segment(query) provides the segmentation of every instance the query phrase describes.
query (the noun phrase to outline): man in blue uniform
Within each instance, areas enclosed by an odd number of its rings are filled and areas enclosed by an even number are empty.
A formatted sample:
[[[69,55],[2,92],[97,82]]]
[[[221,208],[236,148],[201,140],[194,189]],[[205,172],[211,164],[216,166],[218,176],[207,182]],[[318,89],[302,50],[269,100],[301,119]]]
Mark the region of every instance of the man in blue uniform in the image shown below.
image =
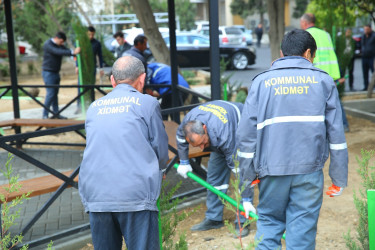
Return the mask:
[[[207,180],[209,184],[226,193],[231,172],[235,167],[233,159],[236,151],[236,144],[235,135],[241,116],[243,104],[218,100],[203,104],[193,109],[184,117],[183,121],[179,127],[176,135],[179,158],[180,158],[180,165],[177,170],[180,175],[186,178],[187,172],[192,171],[189,161],[188,155],[189,143],[194,147],[199,147],[205,151],[211,151],[210,158],[208,163]],[[204,221],[192,227],[191,230],[196,231],[203,231],[223,227],[223,204],[216,194],[207,191],[207,202],[206,200],[207,209]],[[248,235],[249,230],[246,226],[240,235],[244,236]],[[242,225],[245,221],[245,218],[241,216],[240,221]],[[236,227],[238,231],[238,223],[235,223]],[[255,212],[255,209],[251,211]]]
[[[151,63],[147,65],[148,69],[147,72],[150,84],[156,84],[170,85],[172,84],[171,73],[171,67],[165,64],[161,63]],[[166,87],[160,88],[152,88],[154,89],[150,94],[157,97],[162,97],[161,105],[161,109],[172,108],[172,92],[170,88]],[[186,88],[190,88],[189,85],[182,75],[178,74],[178,85],[182,86]],[[188,95],[188,94],[179,91],[179,95],[182,106]],[[163,120],[167,120],[169,115],[163,115]],[[198,100],[193,100],[192,103],[198,103]]]
[[[286,229],[286,249],[315,249],[315,240],[319,213],[322,203],[323,185],[324,187],[322,167],[330,154],[330,163],[329,174],[333,183],[327,194],[331,196],[339,196],[347,185],[348,171],[348,157],[346,140],[342,124],[342,114],[337,90],[333,79],[324,71],[313,66],[314,55],[317,47],[314,38],[305,30],[293,30],[284,36],[281,46],[282,58],[274,61],[270,69],[256,76],[249,88],[249,93],[243,109],[242,116],[237,132],[238,152],[241,181],[247,187],[243,193],[244,201],[244,206],[251,202],[245,199],[252,197],[252,190],[250,184],[254,179],[259,178],[259,203],[257,207],[258,215],[256,239],[262,239],[256,249],[276,249],[281,248],[281,237]]]
[[[144,66],[140,60],[131,56],[126,56],[118,59],[114,64],[112,70],[111,82],[114,88],[112,92],[92,103],[88,109],[86,122],[87,144],[81,165],[79,180],[79,191],[85,211],[89,213],[93,244],[95,249],[121,249],[123,236],[128,249],[159,249],[158,222],[158,211],[156,203],[160,193],[162,177],[162,171],[166,166],[168,158],[168,140],[162,120],[160,106],[156,99],[148,95],[142,94],[145,79]]]

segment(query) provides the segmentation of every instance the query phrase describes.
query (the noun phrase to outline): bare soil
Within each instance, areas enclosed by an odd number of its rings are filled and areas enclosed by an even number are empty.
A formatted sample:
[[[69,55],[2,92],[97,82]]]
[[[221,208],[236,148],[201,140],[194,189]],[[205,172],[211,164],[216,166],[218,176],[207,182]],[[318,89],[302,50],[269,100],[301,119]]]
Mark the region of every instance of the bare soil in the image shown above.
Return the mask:
[[[371,150],[375,150],[375,124],[366,120],[348,116],[348,120],[350,125],[350,132],[346,133],[346,137],[349,151],[349,179],[348,186],[340,197],[330,198],[324,194],[324,198],[319,220],[316,242],[316,249],[344,249],[346,248],[343,236],[350,228],[352,237],[356,235],[355,228],[358,224],[358,216],[353,201],[353,192],[357,190],[361,187],[361,179],[357,173],[358,165],[355,157],[360,157],[361,149]],[[214,230],[202,232],[194,232],[190,231],[190,227],[204,219],[206,209],[205,204],[201,204],[200,207],[194,207],[198,210],[178,225],[177,230],[176,242],[179,234],[185,233],[187,241],[189,245],[189,249],[235,249],[234,245],[239,245],[239,240],[234,238],[226,227]],[[83,140],[80,137],[73,133],[68,133],[63,135],[53,136],[55,141],[70,141],[79,142]],[[61,89],[59,96],[59,102],[62,103],[71,100],[71,96],[76,93],[76,89]],[[44,84],[40,76],[25,78],[19,78],[20,84]],[[62,75],[62,85],[76,84],[76,76],[72,73]],[[0,112],[5,112],[12,111],[12,105],[11,101],[1,100]],[[327,161],[324,171],[325,177],[324,185],[326,190],[332,184],[328,174],[329,161]],[[256,227],[255,223],[251,227],[251,234],[243,239],[244,245],[248,245],[254,238]],[[31,101],[27,101],[21,100],[21,109],[41,107]],[[224,210],[224,219],[230,222],[234,221],[234,215],[231,211]],[[74,72],[74,64],[64,70],[68,72]],[[45,93],[43,88],[38,95],[44,97]],[[93,249],[92,245],[88,244],[84,249]],[[187,208],[186,211],[191,211],[195,208]],[[345,97],[343,100],[352,99],[351,97]],[[258,201],[254,201],[256,206]],[[371,164],[374,165],[374,159]]]

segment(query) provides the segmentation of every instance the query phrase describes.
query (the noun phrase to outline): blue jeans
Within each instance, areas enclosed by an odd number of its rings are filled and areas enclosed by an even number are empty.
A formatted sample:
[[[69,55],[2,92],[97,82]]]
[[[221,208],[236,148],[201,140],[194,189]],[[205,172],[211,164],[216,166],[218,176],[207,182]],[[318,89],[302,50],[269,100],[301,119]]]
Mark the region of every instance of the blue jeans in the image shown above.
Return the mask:
[[[145,210],[146,211],[128,212],[90,212],[89,214],[92,238],[93,243],[95,250],[121,250],[122,242],[122,237],[124,237],[127,249],[132,250],[160,249],[159,241],[158,212]]]
[[[54,113],[58,113],[59,110],[58,105],[58,96],[59,88],[46,88],[46,96],[44,105],[48,108],[50,108],[52,104],[52,109]],[[60,77],[59,73],[48,71],[42,71],[42,75],[45,85],[50,86],[60,85]],[[49,113],[47,109],[44,109],[43,113],[43,117],[48,117],[48,113]]]
[[[374,72],[374,57],[369,57],[371,58],[366,57],[362,57],[362,67],[364,82],[364,89],[367,90],[369,82],[369,69],[372,72]]]
[[[261,240],[256,249],[281,249],[281,238],[286,229],[286,249],[314,250],[318,219],[323,197],[324,176],[322,170],[309,174],[281,176],[267,176],[260,179],[259,188],[259,203],[257,207],[258,216],[256,238]]]
[[[224,155],[216,152],[211,152],[209,162],[208,160],[207,182],[211,185],[223,192],[226,193],[229,186],[229,181],[232,170],[227,166],[227,162]],[[224,206],[222,202],[218,197],[218,196],[210,191],[207,191],[207,198],[206,203],[207,209],[205,217],[208,219],[215,221],[223,221],[223,210]],[[241,215],[240,218],[240,222],[244,223],[246,219]]]

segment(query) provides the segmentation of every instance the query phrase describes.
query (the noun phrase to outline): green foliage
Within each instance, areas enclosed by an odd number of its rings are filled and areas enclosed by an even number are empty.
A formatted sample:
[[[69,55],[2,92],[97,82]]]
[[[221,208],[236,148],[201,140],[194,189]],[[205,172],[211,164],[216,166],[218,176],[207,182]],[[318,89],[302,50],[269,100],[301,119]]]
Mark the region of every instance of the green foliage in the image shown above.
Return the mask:
[[[58,25],[51,18],[53,15],[63,30],[67,33],[67,38],[71,35],[69,32],[70,22],[73,13],[69,7],[65,2],[61,0],[53,1],[53,4],[47,0],[43,1],[13,1],[13,21],[15,34],[18,40],[24,40],[31,44],[34,50],[38,53],[42,53],[42,47],[45,41],[50,37],[54,36],[59,29]],[[40,5],[39,4],[43,5],[43,9]]]
[[[334,25],[336,28],[345,27],[351,27],[355,25],[356,17],[363,15],[363,12],[357,10],[353,4],[351,0],[333,0],[329,1],[323,0],[312,0],[309,4],[306,10],[307,13],[313,13],[316,18],[316,26],[325,30],[332,35],[332,29]]]
[[[16,224],[15,220],[20,217],[20,208],[15,208],[29,198],[30,193],[24,194],[22,196],[18,197],[10,202],[8,202],[8,198],[11,193],[18,192],[22,187],[18,180],[19,176],[12,176],[13,171],[11,162],[13,157],[9,152],[8,159],[5,165],[5,169],[0,170],[3,175],[8,181],[8,187],[4,187],[0,194],[0,202],[2,203],[1,212],[1,232],[3,236],[0,240],[0,250],[10,249],[22,242],[23,236],[21,235],[11,236],[9,229],[12,226]],[[20,249],[28,249],[27,244]]]
[[[305,13],[309,0],[296,0],[296,5],[293,10],[293,15],[292,13],[293,18],[298,18],[298,19]]]
[[[100,40],[102,47],[102,52],[103,60],[105,64],[106,65],[110,67],[112,67],[112,66],[116,60],[115,56],[108,50],[106,46],[104,46],[104,41],[102,35]]]
[[[91,44],[87,34],[87,27],[82,26],[82,25],[78,19],[73,22],[73,29],[80,46],[81,50],[80,55],[81,61],[82,79],[82,85],[95,85],[95,77],[94,73],[95,71],[94,56]],[[87,109],[91,103],[90,92],[87,92],[84,96],[84,107]]]
[[[362,182],[361,181],[362,188],[358,190],[359,195],[355,190],[353,195],[354,201],[355,206],[357,210],[359,216],[358,225],[356,229],[356,239],[353,239],[350,233],[350,229],[344,237],[345,241],[346,241],[346,245],[349,249],[356,250],[358,249],[369,250],[369,242],[368,219],[368,215],[367,196],[366,194],[368,189],[375,189],[375,166],[370,166],[370,161],[373,157],[375,152],[374,150],[369,151],[362,149],[361,152],[361,160],[357,157],[356,159],[359,165],[359,167],[357,171],[361,178]]]
[[[196,4],[191,3],[190,0],[176,0],[175,3],[176,14],[179,18],[180,24],[182,30],[191,30],[194,28],[195,24],[194,22],[196,13]]]
[[[183,220],[193,213],[195,210],[189,213],[183,212],[179,214],[177,210],[177,206],[181,201],[178,199],[176,199],[171,202],[170,201],[174,194],[178,189],[181,185],[181,181],[167,193],[165,191],[170,183],[164,180],[162,186],[162,191],[160,197],[160,212],[162,213],[161,220],[162,233],[163,249],[187,249],[187,243],[185,239],[185,233],[180,234],[179,242],[173,244],[173,239],[172,239],[176,232],[176,228],[179,222]]]
[[[267,12],[267,8],[266,1],[262,0],[233,0],[230,5],[232,15],[239,15],[244,19],[248,16],[257,13],[262,14]]]
[[[239,165],[239,161],[235,160],[234,159],[235,168],[234,166],[235,172],[235,178],[230,180],[230,186],[233,187],[234,193],[234,200],[236,201],[237,205],[236,207],[233,206],[228,202],[222,198],[218,197],[222,202],[224,204],[225,208],[235,214],[238,222],[239,233],[238,237],[239,241],[239,244],[234,244],[235,249],[255,249],[255,248],[259,242],[250,242],[250,244],[245,247],[242,240],[241,233],[242,229],[250,225],[255,220],[246,220],[246,221],[242,226],[240,223],[240,212],[239,207],[241,203],[242,195],[241,195],[245,188],[244,184],[240,187]],[[225,224],[227,227],[230,233],[234,235],[237,235],[235,228],[235,227],[232,223],[227,220],[225,220]]]
[[[224,74],[225,71],[228,66],[229,62],[227,62],[222,58],[220,62],[220,81],[221,89],[223,90],[222,93],[221,99],[225,100],[224,99],[224,91],[225,85],[227,88],[227,96],[226,100],[229,101],[231,101],[234,94],[236,92],[240,89],[243,83],[238,81],[231,81],[229,80],[233,77],[234,73],[232,73],[225,75]]]
[[[237,93],[236,97],[235,102],[244,103],[245,103],[248,93],[247,89],[243,87],[241,88],[237,91]]]
[[[190,70],[184,70],[180,72],[182,73],[181,74],[186,81],[188,82],[189,86],[193,85],[197,85],[200,81],[195,79],[196,76],[194,72]]]

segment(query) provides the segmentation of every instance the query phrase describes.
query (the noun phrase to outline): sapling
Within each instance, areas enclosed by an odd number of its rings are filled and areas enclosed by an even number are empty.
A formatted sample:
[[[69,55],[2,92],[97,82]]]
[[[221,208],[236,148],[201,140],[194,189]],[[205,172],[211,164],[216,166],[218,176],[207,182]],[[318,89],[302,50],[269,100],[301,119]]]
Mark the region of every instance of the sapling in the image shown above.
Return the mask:
[[[11,162],[13,158],[13,155],[9,153],[7,161],[5,165],[5,169],[0,169],[1,172],[8,182],[8,186],[2,188],[4,189],[0,191],[1,213],[1,236],[0,243],[1,250],[10,249],[22,242],[23,237],[21,234],[13,236],[12,237],[9,231],[10,227],[16,224],[15,220],[20,217],[20,212],[21,208],[15,208],[29,198],[31,192],[19,196],[11,201],[9,201],[9,197],[11,193],[17,192],[21,189],[22,185],[18,182],[19,176],[17,175],[12,177],[13,171]],[[24,245],[21,249],[28,249],[28,245]]]
[[[357,171],[361,178],[361,182],[362,188],[358,189],[358,194],[354,189],[353,199],[354,197],[354,203],[358,213],[359,217],[358,221],[358,225],[356,229],[357,235],[355,239],[350,235],[350,228],[344,236],[348,249],[358,249],[369,250],[369,242],[368,219],[368,213],[367,196],[366,194],[368,189],[375,189],[375,166],[370,166],[370,161],[374,155],[375,151],[374,150],[368,151],[361,148],[361,158],[356,157],[359,167]]]

